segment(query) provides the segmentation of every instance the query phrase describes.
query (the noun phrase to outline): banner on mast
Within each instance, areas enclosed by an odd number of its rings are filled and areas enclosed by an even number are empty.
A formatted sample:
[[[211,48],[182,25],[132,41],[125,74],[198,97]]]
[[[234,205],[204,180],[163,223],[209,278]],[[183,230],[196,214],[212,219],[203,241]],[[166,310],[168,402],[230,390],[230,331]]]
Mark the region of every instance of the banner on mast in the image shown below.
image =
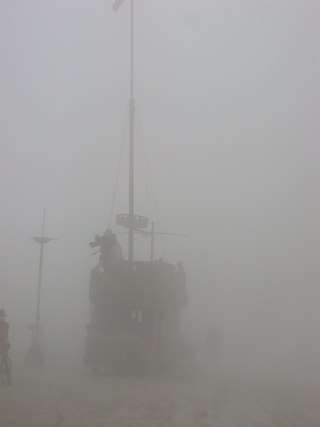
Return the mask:
[[[124,2],[126,0],[115,0],[114,4],[113,5],[113,9],[116,13],[118,11],[121,6]]]

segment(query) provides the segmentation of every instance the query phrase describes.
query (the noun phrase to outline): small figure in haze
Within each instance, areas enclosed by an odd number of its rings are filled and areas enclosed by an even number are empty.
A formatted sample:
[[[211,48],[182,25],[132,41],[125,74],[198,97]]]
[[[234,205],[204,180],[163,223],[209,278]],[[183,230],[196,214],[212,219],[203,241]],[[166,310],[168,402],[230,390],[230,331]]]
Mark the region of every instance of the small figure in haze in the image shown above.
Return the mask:
[[[0,347],[2,356],[1,359],[1,371],[4,367],[7,377],[7,385],[11,385],[11,374],[8,359],[8,352],[10,348],[10,345],[8,339],[9,324],[5,321],[5,317],[7,316],[4,309],[0,309]]]
[[[115,234],[113,233],[111,229],[107,229],[102,236],[96,235],[94,242],[90,242],[89,244],[91,248],[100,246],[100,250],[101,254],[100,259],[101,259],[102,267],[105,269],[111,264],[119,262],[124,259],[122,250],[120,245]]]
[[[188,302],[188,296],[186,286],[186,275],[185,270],[181,261],[180,260],[177,264],[176,275],[176,282],[177,290],[180,302],[182,307],[186,306]]]
[[[212,324],[209,329],[209,331],[205,344],[205,349],[208,356],[209,361],[211,368],[215,363],[216,367],[219,367],[220,352],[221,342],[221,338],[220,334],[215,328]]]

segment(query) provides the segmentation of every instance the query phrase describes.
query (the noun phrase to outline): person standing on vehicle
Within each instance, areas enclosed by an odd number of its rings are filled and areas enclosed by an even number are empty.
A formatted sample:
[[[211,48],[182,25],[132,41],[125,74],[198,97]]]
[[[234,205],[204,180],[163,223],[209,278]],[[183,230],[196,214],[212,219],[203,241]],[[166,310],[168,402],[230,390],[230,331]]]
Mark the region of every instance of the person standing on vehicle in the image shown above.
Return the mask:
[[[4,309],[0,309],[0,347],[2,356],[1,359],[1,364],[0,368],[3,369],[4,366],[6,372],[7,378],[7,385],[11,385],[11,374],[9,365],[8,360],[8,351],[10,347],[10,345],[8,341],[8,336],[9,326],[8,322],[5,321],[5,317],[7,316]]]
[[[91,248],[95,247],[100,246],[101,257],[100,255],[102,267],[105,270],[112,264],[118,263],[124,259],[121,247],[118,241],[116,236],[111,229],[107,229],[102,236],[96,235],[94,242],[90,242],[89,244]]]

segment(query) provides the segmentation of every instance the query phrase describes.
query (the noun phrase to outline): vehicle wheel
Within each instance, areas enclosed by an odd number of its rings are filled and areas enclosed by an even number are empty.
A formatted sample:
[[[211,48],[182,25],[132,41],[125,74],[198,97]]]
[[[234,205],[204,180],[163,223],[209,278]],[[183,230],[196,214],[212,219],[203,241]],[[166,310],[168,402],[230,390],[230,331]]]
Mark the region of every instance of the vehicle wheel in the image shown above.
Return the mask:
[[[7,372],[6,371],[4,365],[3,368],[1,370],[1,380],[3,384],[8,384]],[[10,377],[11,379],[12,367],[12,363],[10,357],[8,357],[8,363],[9,367]]]
[[[91,370],[91,374],[94,376],[96,376],[100,374],[101,372],[101,367],[92,367]]]

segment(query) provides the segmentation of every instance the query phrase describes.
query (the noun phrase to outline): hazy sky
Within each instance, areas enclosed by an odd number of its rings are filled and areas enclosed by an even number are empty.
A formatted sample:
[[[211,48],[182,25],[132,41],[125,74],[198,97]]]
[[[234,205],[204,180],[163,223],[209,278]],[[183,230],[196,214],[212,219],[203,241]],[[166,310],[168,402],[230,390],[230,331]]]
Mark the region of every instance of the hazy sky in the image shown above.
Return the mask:
[[[135,0],[135,100],[162,231],[185,234],[189,237],[164,237],[168,262],[182,261],[187,271],[190,302],[185,315],[185,327],[203,336],[212,321],[232,337],[244,336],[253,341],[259,336],[268,348],[268,339],[287,355],[302,347],[311,355],[319,318],[319,198],[319,1]],[[113,0],[29,0],[12,0],[0,2],[0,39],[1,233],[1,306],[9,312],[13,335],[27,337],[26,325],[34,320],[39,254],[39,246],[27,238],[41,234],[43,209],[46,208],[46,235],[59,238],[45,247],[41,317],[45,328],[52,331],[64,325],[67,332],[77,324],[85,325],[88,308],[88,278],[98,256],[74,267],[92,253],[88,242],[107,227],[129,95],[130,35],[130,4],[126,1],[117,13],[112,11]],[[136,147],[136,196],[135,213],[152,217]],[[127,145],[122,164],[114,213],[128,212]],[[137,236],[136,260],[149,257],[150,241]],[[156,237],[156,257],[163,256],[161,240]],[[127,240],[120,234],[119,239],[126,253]],[[112,227],[115,232],[122,232],[113,219]]]

